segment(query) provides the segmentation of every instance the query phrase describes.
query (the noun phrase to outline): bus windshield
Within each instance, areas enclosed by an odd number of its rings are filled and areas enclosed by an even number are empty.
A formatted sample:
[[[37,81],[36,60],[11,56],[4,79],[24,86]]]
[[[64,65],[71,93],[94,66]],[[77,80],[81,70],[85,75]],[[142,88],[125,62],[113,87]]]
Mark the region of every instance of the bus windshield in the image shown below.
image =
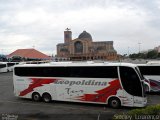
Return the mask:
[[[141,82],[138,76],[138,75],[134,69],[130,67],[126,67],[122,66],[120,68],[120,72],[121,82],[123,87],[126,92],[134,96],[143,96],[142,91],[142,87]]]
[[[141,80],[144,80],[145,79],[141,73],[138,67],[135,67],[135,69],[140,77]]]

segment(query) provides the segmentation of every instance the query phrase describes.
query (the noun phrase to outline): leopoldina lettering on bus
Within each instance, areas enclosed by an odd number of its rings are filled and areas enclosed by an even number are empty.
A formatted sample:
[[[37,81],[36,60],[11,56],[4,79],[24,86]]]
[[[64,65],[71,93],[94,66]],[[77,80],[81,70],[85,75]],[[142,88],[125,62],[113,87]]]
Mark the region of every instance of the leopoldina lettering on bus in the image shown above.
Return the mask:
[[[61,84],[62,86],[62,84],[71,86],[76,85],[87,85],[100,86],[106,86],[107,84],[107,82],[103,82],[94,80],[84,80],[80,81],[79,79],[79,81],[75,81],[63,80],[58,80],[53,83],[55,84]]]

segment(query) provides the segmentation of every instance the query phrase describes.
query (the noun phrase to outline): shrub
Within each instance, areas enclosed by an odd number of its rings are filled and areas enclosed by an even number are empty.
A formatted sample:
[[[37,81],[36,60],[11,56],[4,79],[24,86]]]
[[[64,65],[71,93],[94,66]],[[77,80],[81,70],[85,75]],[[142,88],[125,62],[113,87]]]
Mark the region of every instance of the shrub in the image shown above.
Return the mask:
[[[151,106],[150,106],[143,108],[139,109],[135,109],[130,111],[126,113],[122,113],[114,115],[113,118],[115,120],[122,120],[124,119],[129,120],[129,119],[133,120],[140,119],[138,120],[142,119],[146,120],[144,119],[153,120],[159,120],[160,118],[160,104],[157,105]]]
[[[152,115],[156,115],[160,114],[160,104],[157,105],[152,106],[148,106],[148,107],[141,109],[135,109],[128,112],[129,115],[141,114],[142,115],[150,115],[148,114]]]

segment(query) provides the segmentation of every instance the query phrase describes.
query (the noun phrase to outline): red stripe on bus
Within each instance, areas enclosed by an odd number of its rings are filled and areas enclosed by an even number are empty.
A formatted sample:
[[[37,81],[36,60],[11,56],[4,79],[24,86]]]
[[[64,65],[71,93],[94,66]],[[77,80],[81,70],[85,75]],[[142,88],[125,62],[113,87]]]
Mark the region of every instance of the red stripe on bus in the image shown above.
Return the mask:
[[[26,89],[21,92],[20,92],[19,96],[23,96],[33,91],[33,89],[44,85],[44,84],[48,84],[53,83],[56,81],[57,81],[57,79],[53,79],[41,78],[31,78],[32,80],[32,82],[27,89]]]
[[[99,102],[106,102],[107,98],[112,95],[116,95],[118,90],[121,89],[122,89],[120,83],[118,79],[116,80],[114,80],[108,83],[111,84],[107,87],[103,89],[96,91],[94,91],[98,94],[84,94],[83,96],[79,96],[78,99],[78,100],[82,101],[86,101]]]

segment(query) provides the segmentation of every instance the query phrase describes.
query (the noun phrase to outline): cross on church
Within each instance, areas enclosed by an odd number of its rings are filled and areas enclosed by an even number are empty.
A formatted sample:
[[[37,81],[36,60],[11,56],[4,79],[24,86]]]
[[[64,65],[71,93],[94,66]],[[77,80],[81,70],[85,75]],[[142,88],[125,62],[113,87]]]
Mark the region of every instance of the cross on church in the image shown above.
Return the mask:
[[[68,31],[71,29],[67,28],[65,29]]]

